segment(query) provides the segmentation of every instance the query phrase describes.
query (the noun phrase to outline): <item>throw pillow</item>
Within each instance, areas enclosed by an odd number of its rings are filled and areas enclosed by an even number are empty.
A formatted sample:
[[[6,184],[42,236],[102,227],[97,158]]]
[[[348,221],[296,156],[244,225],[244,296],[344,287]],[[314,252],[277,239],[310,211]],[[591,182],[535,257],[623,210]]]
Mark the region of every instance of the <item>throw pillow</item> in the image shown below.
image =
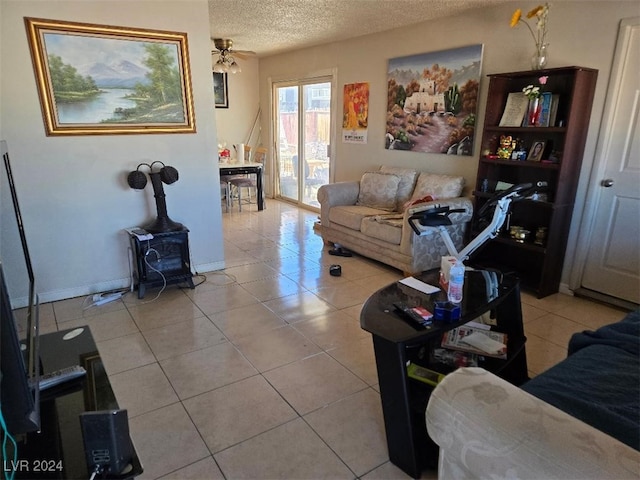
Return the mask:
[[[431,195],[439,199],[460,197],[464,184],[464,177],[458,176],[453,176],[434,174],[423,172],[419,176],[411,200],[412,201],[421,198],[427,195]]]
[[[418,175],[418,172],[414,169],[409,169],[405,168],[382,165],[379,170],[381,173],[385,173],[397,175],[400,177],[396,201],[396,211],[402,211],[405,203],[410,200],[415,186]]]
[[[356,204],[387,211],[394,211],[396,204],[396,199],[400,178],[396,175],[377,172],[365,172],[361,178],[359,194]]]

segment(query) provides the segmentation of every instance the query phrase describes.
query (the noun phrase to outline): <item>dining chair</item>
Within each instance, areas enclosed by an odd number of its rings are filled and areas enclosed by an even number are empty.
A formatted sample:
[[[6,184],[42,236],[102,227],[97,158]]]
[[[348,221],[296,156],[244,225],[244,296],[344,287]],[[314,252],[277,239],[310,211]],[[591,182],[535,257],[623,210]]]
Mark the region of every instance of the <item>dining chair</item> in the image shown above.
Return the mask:
[[[226,192],[226,211],[228,212],[233,206],[233,201],[234,197],[238,196],[239,208],[241,212],[240,197],[240,192],[236,185],[232,184],[232,180],[247,178],[245,175],[220,175],[220,188]],[[251,146],[245,145],[242,153],[239,152],[238,155],[243,154],[243,163],[249,162]]]
[[[242,194],[242,189],[246,189],[247,197],[244,203],[251,204],[252,191],[255,190],[257,196],[257,188],[256,179],[251,176],[244,176],[242,177],[235,177],[230,180],[231,185],[235,188],[235,193],[237,194],[239,206],[239,211],[242,211],[242,205],[243,201]],[[253,157],[253,163],[260,163],[264,167],[267,149],[264,147],[257,148]]]
[[[229,176],[221,176],[220,180],[221,196],[223,196],[225,200],[225,209],[228,214],[232,205],[231,183],[229,183],[230,178],[224,178]]]

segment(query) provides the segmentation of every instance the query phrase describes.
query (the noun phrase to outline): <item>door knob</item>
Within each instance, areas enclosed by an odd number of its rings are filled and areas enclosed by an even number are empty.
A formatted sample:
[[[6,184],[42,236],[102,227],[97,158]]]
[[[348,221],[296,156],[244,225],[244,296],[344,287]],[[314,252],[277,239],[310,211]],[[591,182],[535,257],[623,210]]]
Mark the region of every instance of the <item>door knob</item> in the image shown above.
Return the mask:
[[[601,181],[601,186],[608,188],[609,187],[613,186],[614,182],[613,179],[605,179]]]

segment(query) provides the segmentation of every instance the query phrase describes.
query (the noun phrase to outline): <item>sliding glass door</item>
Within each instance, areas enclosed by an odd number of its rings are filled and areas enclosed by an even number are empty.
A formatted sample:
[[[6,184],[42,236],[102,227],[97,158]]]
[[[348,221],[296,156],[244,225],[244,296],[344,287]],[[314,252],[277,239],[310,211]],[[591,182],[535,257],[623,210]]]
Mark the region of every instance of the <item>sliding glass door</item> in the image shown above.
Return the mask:
[[[274,101],[276,126],[274,130],[277,159],[276,163],[277,169],[278,195],[282,198],[304,205],[319,208],[316,196],[319,186],[329,183],[330,173],[331,103],[331,76],[303,81],[274,84]]]

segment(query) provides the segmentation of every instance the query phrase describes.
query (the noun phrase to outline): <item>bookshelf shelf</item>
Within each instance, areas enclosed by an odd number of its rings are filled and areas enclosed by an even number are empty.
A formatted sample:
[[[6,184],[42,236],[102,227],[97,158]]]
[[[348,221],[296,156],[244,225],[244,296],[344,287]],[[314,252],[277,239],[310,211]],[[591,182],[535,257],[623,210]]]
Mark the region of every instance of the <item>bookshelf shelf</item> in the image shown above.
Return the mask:
[[[546,169],[557,170],[560,168],[559,164],[550,163],[542,162],[522,161],[495,159],[485,157],[480,159],[480,161],[490,164],[502,165],[517,168],[525,168]]]
[[[494,132],[502,132],[515,134],[520,133],[566,133],[567,128],[563,127],[517,127],[495,126],[489,126],[485,127],[485,131]]]

